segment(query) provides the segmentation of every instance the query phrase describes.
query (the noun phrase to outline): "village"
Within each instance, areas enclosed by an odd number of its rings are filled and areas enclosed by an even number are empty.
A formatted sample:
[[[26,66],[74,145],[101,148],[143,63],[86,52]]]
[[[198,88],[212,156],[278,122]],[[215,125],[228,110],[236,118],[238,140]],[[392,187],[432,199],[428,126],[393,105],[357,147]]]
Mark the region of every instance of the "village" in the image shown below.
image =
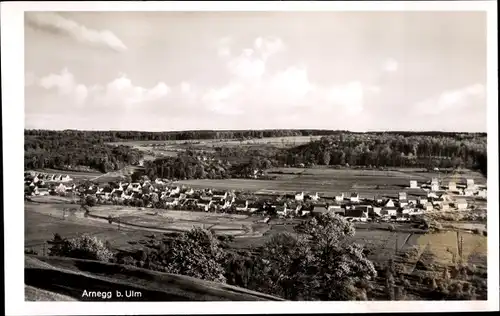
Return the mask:
[[[322,196],[318,193],[296,192],[292,194],[267,195],[227,190],[203,189],[194,189],[184,185],[177,185],[171,181],[158,178],[151,182],[148,178],[133,183],[113,182],[103,184],[88,182],[78,183],[67,175],[25,172],[25,196],[62,196],[72,198],[74,203],[91,200],[91,204],[114,205],[226,213],[260,214],[273,217],[286,218],[302,217],[317,213],[332,212],[345,217],[350,221],[410,221],[416,216],[431,212],[464,211],[473,207],[469,201],[475,199],[486,200],[487,194],[486,186],[475,184],[473,179],[467,179],[465,183],[450,182],[443,186],[437,177],[420,185],[414,180],[409,181],[408,190],[403,190],[394,197],[383,197],[361,198],[358,192],[340,193],[334,196]]]

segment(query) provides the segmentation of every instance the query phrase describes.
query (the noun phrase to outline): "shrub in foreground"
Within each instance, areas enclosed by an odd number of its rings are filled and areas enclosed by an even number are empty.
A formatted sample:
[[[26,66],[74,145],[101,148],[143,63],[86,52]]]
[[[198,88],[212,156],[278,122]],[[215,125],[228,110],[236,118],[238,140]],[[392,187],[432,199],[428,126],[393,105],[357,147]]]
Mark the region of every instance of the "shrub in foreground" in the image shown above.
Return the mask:
[[[49,255],[54,256],[69,257],[79,259],[97,260],[107,262],[111,261],[114,258],[114,254],[106,244],[96,237],[92,237],[88,235],[84,234],[78,237],[70,239],[62,239],[57,233],[51,242],[53,245],[49,250]]]

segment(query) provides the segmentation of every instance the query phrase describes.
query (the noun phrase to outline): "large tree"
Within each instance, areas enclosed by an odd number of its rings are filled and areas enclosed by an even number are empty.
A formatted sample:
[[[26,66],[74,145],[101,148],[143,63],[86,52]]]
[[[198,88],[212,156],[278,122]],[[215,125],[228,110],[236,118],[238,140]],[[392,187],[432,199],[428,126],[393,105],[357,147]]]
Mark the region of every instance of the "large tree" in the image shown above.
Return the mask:
[[[360,281],[373,279],[377,274],[373,264],[365,257],[362,247],[353,243],[350,238],[355,232],[353,225],[340,216],[326,213],[304,222],[296,227],[296,234],[286,233],[277,235],[264,245],[262,250],[263,274],[267,280],[265,291],[293,300],[347,300],[359,298],[361,292],[355,287]]]

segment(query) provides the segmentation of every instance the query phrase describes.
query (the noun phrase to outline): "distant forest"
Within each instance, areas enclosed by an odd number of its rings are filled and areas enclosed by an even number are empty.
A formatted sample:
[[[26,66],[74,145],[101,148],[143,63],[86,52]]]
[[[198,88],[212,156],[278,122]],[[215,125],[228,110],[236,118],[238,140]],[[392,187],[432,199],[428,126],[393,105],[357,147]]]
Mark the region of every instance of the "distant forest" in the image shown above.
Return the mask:
[[[248,150],[244,146],[220,149],[214,156],[220,160],[215,164],[202,163],[191,155],[183,154],[174,159],[161,158],[146,165],[147,174],[152,177],[205,178],[224,178],[239,175],[254,168],[290,165],[337,165],[387,167],[439,167],[448,168],[465,167],[478,170],[486,175],[487,162],[486,133],[408,132],[382,132],[356,133],[345,131],[321,130],[263,130],[217,131],[150,132],[130,131],[83,131],[67,130],[63,131],[25,130],[25,169],[42,168],[69,169],[77,170],[87,168],[106,172],[120,169],[129,164],[137,164],[142,157],[142,152],[127,146],[114,146],[105,143],[124,141],[151,141],[174,140],[259,138],[296,136],[325,136],[318,140],[291,148],[270,150],[262,147],[262,151]],[[227,161],[230,157],[248,156],[249,151],[253,154],[236,165]]]

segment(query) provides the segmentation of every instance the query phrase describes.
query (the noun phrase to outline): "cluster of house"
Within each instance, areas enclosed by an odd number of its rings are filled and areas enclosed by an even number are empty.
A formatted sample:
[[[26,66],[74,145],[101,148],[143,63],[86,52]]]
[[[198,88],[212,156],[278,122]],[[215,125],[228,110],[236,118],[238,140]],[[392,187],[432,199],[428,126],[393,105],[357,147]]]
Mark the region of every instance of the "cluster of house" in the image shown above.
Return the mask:
[[[65,192],[73,190],[75,188],[74,184],[66,186],[64,183],[69,184],[73,179],[69,175],[57,174],[45,173],[25,172],[24,177],[25,193],[31,195],[49,195],[51,191],[53,191],[60,193],[62,189]]]
[[[277,196],[262,198],[256,195],[244,197],[231,191],[204,189],[195,190],[184,186],[169,185],[167,180],[157,179],[153,181],[148,180],[134,183],[119,183],[79,185],[73,184],[68,176],[58,175],[25,174],[25,183],[28,188],[26,195],[45,195],[49,194],[62,195],[75,194],[81,196],[93,196],[100,202],[121,202],[142,200],[146,207],[184,208],[205,211],[229,211],[246,213],[261,212],[286,217],[306,216],[312,213],[332,212],[344,216],[350,220],[361,221],[366,221],[370,218],[375,218],[397,220],[410,220],[413,215],[419,215],[429,211],[466,210],[469,206],[466,199],[462,197],[456,198],[451,196],[445,191],[436,190],[432,188],[434,181],[430,183],[431,188],[426,194],[410,198],[406,192],[400,192],[397,198],[376,198],[362,199],[358,193],[341,194],[333,197],[320,197],[318,193],[310,194],[298,192],[293,195]],[[465,189],[473,190],[474,194],[486,197],[485,190],[468,180]],[[410,181],[410,188],[418,188],[416,181]],[[455,192],[454,187],[450,184],[447,191]]]
[[[415,180],[410,181],[410,189],[423,189],[427,191],[439,193],[440,192],[447,192],[468,197],[477,197],[485,199],[487,198],[487,190],[485,185],[481,185],[475,184],[474,179],[467,179],[465,184],[454,181],[449,181],[447,185],[441,185],[441,184],[438,178],[433,178],[430,183],[426,183],[419,186],[417,181]]]

